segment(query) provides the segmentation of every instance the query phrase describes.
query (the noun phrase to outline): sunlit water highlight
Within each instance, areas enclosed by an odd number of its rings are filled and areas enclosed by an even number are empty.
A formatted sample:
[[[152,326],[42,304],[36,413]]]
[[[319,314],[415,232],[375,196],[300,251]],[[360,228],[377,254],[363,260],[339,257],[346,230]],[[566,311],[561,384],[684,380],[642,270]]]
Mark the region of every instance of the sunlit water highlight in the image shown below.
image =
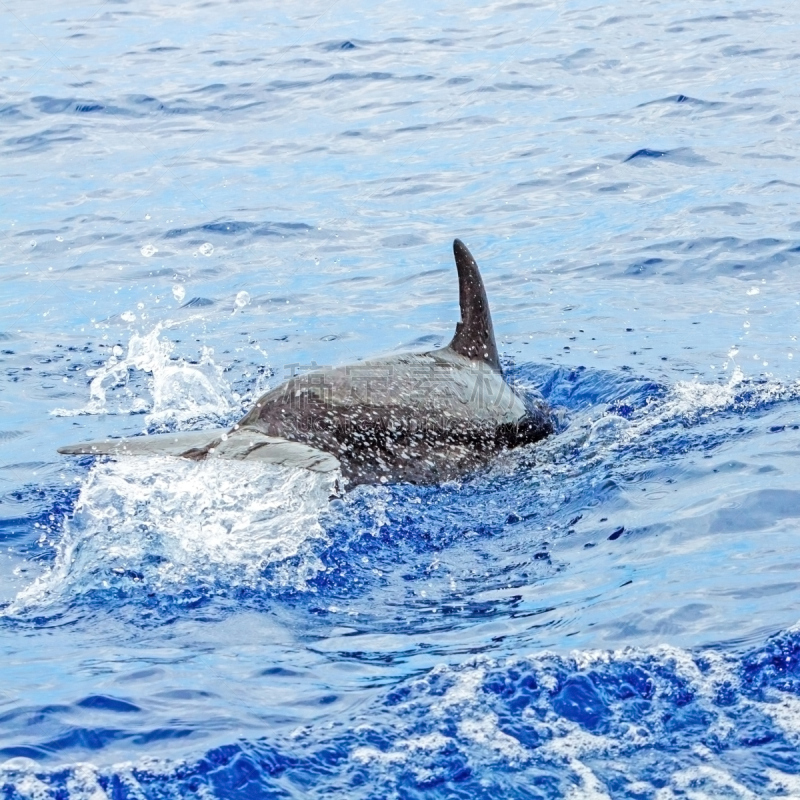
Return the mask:
[[[15,5],[1,29],[4,64],[0,101],[3,218],[0,338],[0,793],[9,800],[136,798],[630,798],[637,800],[800,797],[800,604],[798,572],[800,381],[797,352],[800,248],[796,8],[778,0],[754,7],[718,0],[702,3],[448,5],[267,7],[255,3]],[[541,392],[555,410],[559,430],[539,445],[504,454],[483,472],[439,487],[367,486],[335,499],[333,478],[271,466],[145,458],[117,461],[60,458],[58,445],[106,436],[213,428],[232,423],[261,393],[297,368],[445,344],[454,331],[458,292],[449,248],[454,235],[469,243],[483,269],[507,374],[522,390]]]

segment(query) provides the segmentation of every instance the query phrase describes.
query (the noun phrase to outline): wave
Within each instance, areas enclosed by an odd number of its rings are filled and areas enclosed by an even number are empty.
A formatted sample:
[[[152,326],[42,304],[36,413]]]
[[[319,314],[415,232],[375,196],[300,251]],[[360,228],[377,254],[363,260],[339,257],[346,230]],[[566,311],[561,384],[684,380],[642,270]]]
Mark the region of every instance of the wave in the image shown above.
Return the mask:
[[[567,655],[544,652],[513,658],[468,657],[462,664],[437,666],[378,693],[373,701],[338,724],[307,723],[287,735],[268,735],[211,749],[194,761],[149,758],[102,768],[81,763],[45,769],[32,758],[17,756],[0,765],[0,783],[12,788],[14,800],[68,796],[72,800],[115,798],[166,798],[191,794],[209,798],[285,796],[371,798],[559,798],[603,800],[612,796],[669,800],[680,797],[749,799],[794,796],[799,784],[800,634],[795,628],[774,637],[763,647],[740,656],[710,649],[691,651],[668,646],[612,651],[576,651]]]

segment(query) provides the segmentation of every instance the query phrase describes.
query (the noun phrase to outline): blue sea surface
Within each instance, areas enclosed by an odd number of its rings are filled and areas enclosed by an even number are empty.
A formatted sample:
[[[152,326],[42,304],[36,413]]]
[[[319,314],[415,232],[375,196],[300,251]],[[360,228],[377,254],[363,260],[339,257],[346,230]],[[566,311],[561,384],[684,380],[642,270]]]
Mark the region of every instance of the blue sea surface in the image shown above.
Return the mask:
[[[800,798],[800,5],[784,0],[500,2],[484,4],[236,1],[21,0],[0,9],[0,799],[125,800],[244,798],[619,800]],[[211,428],[228,424],[295,369],[447,344],[460,314],[451,240],[467,242],[483,271],[506,373],[521,391],[540,391],[556,411],[558,431],[539,444],[508,452],[474,476],[438,486],[364,486],[331,501],[333,478],[277,466],[148,458],[115,461],[59,456],[57,446],[107,436]]]

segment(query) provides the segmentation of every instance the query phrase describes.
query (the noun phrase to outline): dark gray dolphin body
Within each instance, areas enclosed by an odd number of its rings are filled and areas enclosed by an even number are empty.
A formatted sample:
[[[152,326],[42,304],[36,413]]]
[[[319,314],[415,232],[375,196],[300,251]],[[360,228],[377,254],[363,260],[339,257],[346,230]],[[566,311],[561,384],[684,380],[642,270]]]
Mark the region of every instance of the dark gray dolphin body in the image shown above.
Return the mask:
[[[408,482],[426,485],[457,478],[487,463],[498,451],[537,441],[552,432],[552,420],[545,402],[521,397],[503,378],[485,289],[476,262],[464,244],[455,239],[454,252],[458,271],[461,320],[448,347],[428,352],[402,354],[299,374],[259,398],[253,409],[229,430],[115,439],[61,448],[59,452],[70,454],[164,454],[199,460],[215,457],[242,460],[262,460],[324,472],[340,469],[348,487],[364,483]]]

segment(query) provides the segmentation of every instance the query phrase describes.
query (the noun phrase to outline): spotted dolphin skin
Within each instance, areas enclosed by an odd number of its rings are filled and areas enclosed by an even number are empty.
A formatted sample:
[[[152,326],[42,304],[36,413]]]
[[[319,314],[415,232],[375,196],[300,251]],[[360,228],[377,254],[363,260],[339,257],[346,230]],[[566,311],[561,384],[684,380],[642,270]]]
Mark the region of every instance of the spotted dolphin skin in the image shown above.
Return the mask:
[[[252,408],[232,429],[103,440],[60,448],[59,453],[106,455],[172,455],[194,460],[213,458],[265,461],[323,472],[340,471],[348,488],[365,483],[407,482],[427,485],[461,477],[488,463],[499,451],[538,441],[553,431],[550,411],[542,400],[523,397],[505,381],[499,359],[486,293],[476,262],[464,244],[456,238],[453,247],[458,272],[461,319],[448,346],[428,352],[393,355],[333,368],[326,367],[298,374],[261,397]]]

